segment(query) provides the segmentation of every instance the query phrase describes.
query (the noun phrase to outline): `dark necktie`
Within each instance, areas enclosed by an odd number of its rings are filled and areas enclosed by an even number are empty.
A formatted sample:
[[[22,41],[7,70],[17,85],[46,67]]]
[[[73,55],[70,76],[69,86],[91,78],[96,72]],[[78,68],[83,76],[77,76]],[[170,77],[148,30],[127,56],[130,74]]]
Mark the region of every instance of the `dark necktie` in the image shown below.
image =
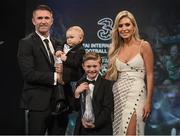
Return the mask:
[[[95,80],[88,80],[88,79],[85,81],[89,84],[93,84],[94,85],[95,84]]]
[[[54,64],[54,58],[49,46],[49,40],[48,39],[44,39],[44,41],[46,45],[48,51],[50,63],[53,64]]]

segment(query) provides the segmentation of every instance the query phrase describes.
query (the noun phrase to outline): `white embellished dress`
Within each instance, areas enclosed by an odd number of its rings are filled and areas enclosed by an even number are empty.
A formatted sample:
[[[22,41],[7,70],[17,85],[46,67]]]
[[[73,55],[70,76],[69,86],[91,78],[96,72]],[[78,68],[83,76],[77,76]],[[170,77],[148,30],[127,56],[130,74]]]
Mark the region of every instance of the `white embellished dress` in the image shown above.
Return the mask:
[[[126,135],[128,126],[130,121],[133,114],[136,114],[136,135],[144,135],[144,128],[145,124],[143,121],[142,116],[146,95],[146,88],[144,80],[145,74],[145,68],[143,59],[140,53],[139,53],[135,56],[132,59],[126,63],[117,58],[116,61],[116,66],[119,74],[118,77],[117,81],[115,82],[113,86],[114,102],[114,112],[113,131],[113,135]]]

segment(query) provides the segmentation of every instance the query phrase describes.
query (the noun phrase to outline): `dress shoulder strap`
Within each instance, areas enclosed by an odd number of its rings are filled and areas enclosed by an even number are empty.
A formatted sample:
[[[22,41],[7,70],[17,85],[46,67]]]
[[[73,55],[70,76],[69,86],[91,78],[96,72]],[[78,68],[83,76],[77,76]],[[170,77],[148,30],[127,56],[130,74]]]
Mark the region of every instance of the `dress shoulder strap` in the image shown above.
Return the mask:
[[[139,53],[140,53],[142,44],[143,44],[144,40],[142,39],[140,43],[139,49]]]

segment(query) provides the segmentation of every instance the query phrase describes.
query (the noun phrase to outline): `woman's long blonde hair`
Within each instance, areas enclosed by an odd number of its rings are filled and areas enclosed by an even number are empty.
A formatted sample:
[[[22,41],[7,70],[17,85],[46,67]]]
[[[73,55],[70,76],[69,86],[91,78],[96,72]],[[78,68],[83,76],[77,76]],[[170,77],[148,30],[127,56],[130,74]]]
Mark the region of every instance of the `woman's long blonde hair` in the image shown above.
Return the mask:
[[[128,17],[131,21],[134,27],[134,33],[132,37],[134,37],[136,39],[140,39],[139,34],[139,32],[137,24],[135,19],[133,15],[133,14],[128,11],[124,10],[124,11],[119,12],[116,17],[114,23],[114,25],[112,29],[112,40],[108,53],[108,67],[107,71],[106,76],[107,79],[114,80],[116,81],[117,79],[118,74],[117,69],[115,63],[115,61],[118,56],[120,49],[124,46],[123,41],[123,40],[120,36],[118,31],[119,23],[120,20],[125,17]]]

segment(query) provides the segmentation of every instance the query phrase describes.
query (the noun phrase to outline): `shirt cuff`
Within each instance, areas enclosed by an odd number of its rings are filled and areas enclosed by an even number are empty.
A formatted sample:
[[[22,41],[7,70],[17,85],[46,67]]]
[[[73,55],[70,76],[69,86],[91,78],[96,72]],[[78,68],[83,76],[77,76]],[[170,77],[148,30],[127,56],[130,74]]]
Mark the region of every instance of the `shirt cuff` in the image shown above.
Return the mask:
[[[80,94],[76,92],[75,93],[74,95],[77,100],[80,96]]]
[[[58,73],[54,72],[54,85],[57,85],[57,74]]]

